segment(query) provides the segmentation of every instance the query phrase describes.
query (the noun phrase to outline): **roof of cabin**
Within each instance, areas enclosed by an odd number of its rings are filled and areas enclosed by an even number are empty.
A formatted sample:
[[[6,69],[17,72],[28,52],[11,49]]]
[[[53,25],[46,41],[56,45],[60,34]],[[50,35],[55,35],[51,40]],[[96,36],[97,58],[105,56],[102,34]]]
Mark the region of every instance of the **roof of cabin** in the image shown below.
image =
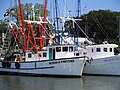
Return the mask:
[[[115,44],[98,44],[94,45],[90,45],[86,47],[114,47],[114,48],[119,46]]]

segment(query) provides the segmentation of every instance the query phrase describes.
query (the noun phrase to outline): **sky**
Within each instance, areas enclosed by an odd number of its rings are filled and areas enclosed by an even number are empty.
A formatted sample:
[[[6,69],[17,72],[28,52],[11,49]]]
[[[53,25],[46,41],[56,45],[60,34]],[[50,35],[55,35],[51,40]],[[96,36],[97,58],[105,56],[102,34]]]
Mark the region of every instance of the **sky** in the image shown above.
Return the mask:
[[[80,3],[81,7],[81,11],[80,14],[85,14],[92,10],[101,10],[99,9],[103,10],[107,10],[116,11],[120,12],[120,0],[80,0],[81,4]],[[77,14],[77,1],[79,0],[58,0],[58,1],[60,16],[64,15],[65,16],[76,16]],[[15,5],[15,0],[0,0],[1,1],[0,4],[0,20],[5,18],[3,17],[4,13],[5,15],[6,9],[10,8],[10,7]],[[44,0],[21,0],[21,2],[22,4],[27,3],[34,3],[32,4],[38,3],[43,4],[44,2]],[[48,5],[47,7],[49,11],[51,6],[52,5],[51,2],[55,0],[48,0]],[[86,6],[87,10],[83,10],[83,8],[85,8]]]

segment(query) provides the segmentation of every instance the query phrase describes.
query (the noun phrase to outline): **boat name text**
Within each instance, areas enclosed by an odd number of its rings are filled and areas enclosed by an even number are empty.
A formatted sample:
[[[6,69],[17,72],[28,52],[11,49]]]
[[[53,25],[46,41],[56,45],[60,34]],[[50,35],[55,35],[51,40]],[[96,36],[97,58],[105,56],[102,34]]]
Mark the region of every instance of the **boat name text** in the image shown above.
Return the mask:
[[[112,58],[104,60],[104,62],[110,62],[115,61],[119,61],[120,59],[119,57],[115,58]]]
[[[49,64],[54,64],[67,63],[73,63],[75,61],[73,60],[67,60],[65,61],[57,61],[49,62]]]

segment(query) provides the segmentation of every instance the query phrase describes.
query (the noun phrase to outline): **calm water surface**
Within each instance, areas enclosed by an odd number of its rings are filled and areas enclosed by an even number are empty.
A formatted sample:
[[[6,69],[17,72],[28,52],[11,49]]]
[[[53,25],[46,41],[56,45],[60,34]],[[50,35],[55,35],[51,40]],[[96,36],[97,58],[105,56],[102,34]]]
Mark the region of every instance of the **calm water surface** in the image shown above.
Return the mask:
[[[59,78],[37,77],[32,77],[28,76],[30,77],[24,76],[14,76],[4,75],[0,75],[0,90],[120,90],[120,77],[110,77],[94,76],[84,76],[81,78]]]

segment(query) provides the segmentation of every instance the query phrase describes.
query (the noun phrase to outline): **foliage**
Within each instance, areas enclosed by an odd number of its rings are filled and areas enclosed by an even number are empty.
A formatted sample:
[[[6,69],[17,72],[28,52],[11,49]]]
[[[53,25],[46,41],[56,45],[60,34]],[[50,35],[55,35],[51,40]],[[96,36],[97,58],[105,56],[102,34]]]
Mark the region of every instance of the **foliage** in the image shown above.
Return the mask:
[[[44,10],[44,6],[45,5],[41,4],[36,3],[33,7],[33,4],[31,3],[25,3],[27,4],[23,4],[23,7],[22,5],[25,19],[32,19],[39,20],[39,17],[43,17]],[[47,16],[49,12],[47,9]]]
[[[23,12],[24,16],[24,19],[29,20],[27,19],[31,20],[35,19],[36,20],[40,20],[39,17],[43,17],[43,15],[44,11],[43,13],[44,6],[45,5],[36,3],[33,8],[33,4],[31,3],[25,3],[27,4],[23,4],[22,7]],[[5,17],[5,19],[0,21],[1,22],[0,25],[1,29],[0,27],[0,31],[3,30],[3,31],[7,29],[8,26],[7,23],[9,19],[9,17]],[[13,14],[12,14],[14,18],[15,16],[16,20],[20,20],[19,11],[19,7],[17,6],[13,6],[15,7],[12,7],[6,10],[6,12],[11,9],[14,9],[15,13]],[[47,14],[48,16],[49,12],[47,9]]]
[[[88,27],[87,26],[87,31],[88,35],[90,38],[94,38],[96,41],[97,42],[99,43],[104,41],[107,40],[110,42],[117,42],[118,30],[118,23],[117,16],[120,16],[120,12],[115,12],[108,10],[100,10],[96,11],[91,11],[87,14],[81,16],[80,18],[82,18],[82,22],[79,22],[80,25],[83,30],[85,30],[86,23]]]
[[[33,4],[31,3],[25,3],[27,4],[23,4],[22,7],[23,12],[24,16],[24,19],[27,20],[34,20],[32,19],[40,21],[38,20],[40,20],[39,17],[43,17],[43,15],[44,11],[43,13],[44,6],[45,5],[36,3],[33,8]],[[11,15],[13,19],[13,16],[16,20],[15,23],[20,26],[21,26],[20,22],[20,18],[19,7],[15,5],[16,6],[7,9],[6,12],[6,13],[9,12],[9,14],[5,16],[4,20],[1,20],[0,23],[0,32],[6,32],[6,30],[10,29],[9,26],[8,21],[11,21],[9,20],[11,17]],[[36,24],[33,24],[33,30],[36,30],[34,28],[38,27],[37,26]],[[11,14],[10,11],[12,8],[14,11],[15,12]],[[27,25],[25,22],[25,26],[27,30]],[[47,9],[47,16],[49,12]]]
[[[0,20],[0,32],[4,32],[4,30],[7,30],[8,24],[7,26],[6,20],[7,19],[3,20]]]

